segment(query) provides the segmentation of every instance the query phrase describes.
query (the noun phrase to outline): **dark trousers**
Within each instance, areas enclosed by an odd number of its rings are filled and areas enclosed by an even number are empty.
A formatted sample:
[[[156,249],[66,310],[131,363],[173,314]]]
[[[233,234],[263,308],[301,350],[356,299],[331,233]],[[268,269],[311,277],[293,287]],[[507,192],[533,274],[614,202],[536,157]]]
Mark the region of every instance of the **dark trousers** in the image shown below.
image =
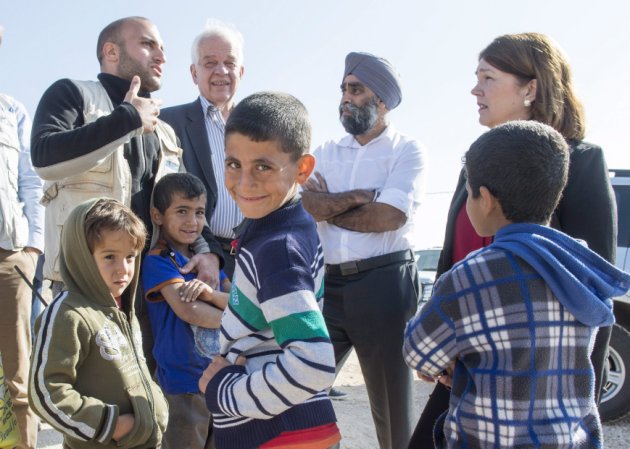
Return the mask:
[[[327,273],[325,280],[324,316],[334,348],[336,361],[339,368],[354,346],[365,381],[380,449],[401,449],[407,446],[411,432],[412,394],[413,373],[404,362],[402,355],[403,336],[406,323],[416,311],[419,285],[415,262],[409,260],[349,275]]]
[[[194,394],[177,394],[173,395],[164,393],[169,405],[169,417],[168,426],[164,435],[162,443],[162,449],[177,449],[181,448],[194,449],[213,449],[214,445],[212,441],[212,416],[206,405],[205,397],[202,393]]]
[[[450,391],[440,383],[437,383],[424,408],[409,443],[408,449],[435,449],[433,440],[434,428],[437,418],[449,408]],[[595,389],[596,402],[599,403],[601,396],[601,389],[605,381],[608,352],[608,345],[610,338],[612,327],[603,327],[598,330],[591,356],[591,361],[594,367],[596,388]]]

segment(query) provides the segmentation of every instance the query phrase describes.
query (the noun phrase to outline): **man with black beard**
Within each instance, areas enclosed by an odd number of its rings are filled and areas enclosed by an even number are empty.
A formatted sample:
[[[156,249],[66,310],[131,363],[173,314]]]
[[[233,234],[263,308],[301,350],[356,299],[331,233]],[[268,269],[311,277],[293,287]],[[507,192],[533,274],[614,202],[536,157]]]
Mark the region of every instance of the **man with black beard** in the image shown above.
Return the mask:
[[[315,151],[316,160],[315,175],[304,185],[303,204],[316,220],[326,263],[324,314],[334,348],[338,370],[354,346],[364,376],[380,447],[384,449],[400,449],[406,447],[411,434],[412,392],[412,373],[404,363],[401,351],[405,324],[416,312],[419,286],[413,251],[414,234],[418,231],[416,215],[423,195],[425,152],[418,142],[398,132],[389,122],[387,114],[401,103],[402,96],[399,77],[394,68],[387,60],[367,53],[350,53],[346,58],[341,90],[340,121],[349,134],[339,140],[327,142]]]
[[[45,277],[52,280],[53,294],[63,290],[63,280],[59,271],[59,253],[60,233],[66,218],[76,205],[85,200],[100,196],[114,198],[128,205],[143,221],[151,235],[152,227],[149,211],[154,183],[165,174],[184,170],[174,130],[158,118],[161,101],[151,97],[151,93],[161,88],[162,68],[166,58],[161,37],[155,24],[143,17],[128,17],[109,23],[99,35],[95,51],[101,70],[97,81],[82,81],[62,79],[51,85],[41,97],[33,122],[31,149],[31,158],[37,174],[46,181],[42,203],[46,206],[45,229]],[[222,252],[207,227],[194,245],[196,254],[185,268],[197,270],[199,277],[217,289]],[[151,334],[146,327],[142,332],[146,358],[151,362]],[[141,323],[147,325],[148,321],[140,313]],[[129,304],[123,304],[123,310],[128,310]]]

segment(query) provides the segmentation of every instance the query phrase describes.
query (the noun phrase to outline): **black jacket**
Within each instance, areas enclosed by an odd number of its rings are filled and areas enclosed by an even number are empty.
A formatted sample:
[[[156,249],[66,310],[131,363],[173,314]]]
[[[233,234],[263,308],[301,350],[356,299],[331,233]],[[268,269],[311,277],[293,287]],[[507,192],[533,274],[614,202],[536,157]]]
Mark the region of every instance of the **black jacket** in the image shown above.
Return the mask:
[[[70,79],[61,79],[50,86],[42,96],[34,117],[31,138],[31,156],[34,167],[45,167],[80,157],[102,147],[111,142],[142,126],[141,118],[133,105],[123,101],[130,86],[130,81],[102,72],[98,77],[108,94],[114,107],[112,112],[88,124],[84,123],[82,94]],[[155,133],[149,133],[132,139],[124,145],[124,153],[130,168],[132,177],[131,196],[131,208],[143,221],[150,233],[152,229],[149,207],[159,160],[159,141]],[[223,254],[218,244],[206,226],[202,235],[208,243],[211,251],[221,258]],[[138,96],[149,97],[149,93],[140,91]],[[186,155],[184,154],[184,166],[186,166]],[[150,235],[147,244],[151,241]]]
[[[194,102],[163,109],[160,113],[160,118],[172,127],[180,141],[180,146],[184,149],[183,158],[184,164],[188,172],[193,174],[200,178],[207,190],[207,200],[206,217],[208,224],[216,208],[217,198],[217,181],[223,182],[216,179],[212,165],[211,154],[212,150],[209,145],[204,117],[200,99],[198,98]]]
[[[551,226],[573,237],[585,240],[590,248],[612,264],[615,260],[617,233],[616,203],[602,149],[598,146],[581,141],[569,141],[570,149],[570,162],[568,180],[560,201],[551,219]],[[453,234],[457,215],[467,200],[464,172],[462,171],[449,209],[443,246],[436,274],[437,278],[452,267]]]

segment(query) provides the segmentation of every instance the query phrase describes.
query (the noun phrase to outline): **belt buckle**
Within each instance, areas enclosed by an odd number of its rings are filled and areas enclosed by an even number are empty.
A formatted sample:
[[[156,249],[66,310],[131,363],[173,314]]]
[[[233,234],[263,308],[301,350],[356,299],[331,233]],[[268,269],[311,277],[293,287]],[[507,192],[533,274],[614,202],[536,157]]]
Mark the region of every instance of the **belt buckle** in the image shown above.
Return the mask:
[[[355,274],[359,273],[359,270],[356,261],[352,261],[350,262],[346,262],[339,264],[339,266],[342,276],[346,276]]]

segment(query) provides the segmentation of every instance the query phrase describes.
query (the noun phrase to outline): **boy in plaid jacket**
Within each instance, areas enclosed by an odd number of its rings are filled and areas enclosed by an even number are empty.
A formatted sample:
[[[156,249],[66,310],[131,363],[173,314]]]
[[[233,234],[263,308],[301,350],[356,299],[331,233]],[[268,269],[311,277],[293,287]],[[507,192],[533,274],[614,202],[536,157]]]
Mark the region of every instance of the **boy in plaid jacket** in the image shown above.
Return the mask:
[[[467,212],[479,236],[494,236],[493,244],[469,255],[438,280],[432,298],[408,324],[405,334],[404,352],[408,365],[419,372],[421,378],[452,384],[450,407],[435,427],[435,445],[439,448],[493,448],[516,447],[557,448],[603,448],[601,424],[594,396],[594,372],[589,357],[598,327],[614,323],[611,298],[630,289],[630,276],[620,271],[577,241],[547,226],[566,182],[569,158],[568,147],[561,135],[548,126],[531,121],[506,123],[489,131],[475,142],[465,156],[468,195]]]

